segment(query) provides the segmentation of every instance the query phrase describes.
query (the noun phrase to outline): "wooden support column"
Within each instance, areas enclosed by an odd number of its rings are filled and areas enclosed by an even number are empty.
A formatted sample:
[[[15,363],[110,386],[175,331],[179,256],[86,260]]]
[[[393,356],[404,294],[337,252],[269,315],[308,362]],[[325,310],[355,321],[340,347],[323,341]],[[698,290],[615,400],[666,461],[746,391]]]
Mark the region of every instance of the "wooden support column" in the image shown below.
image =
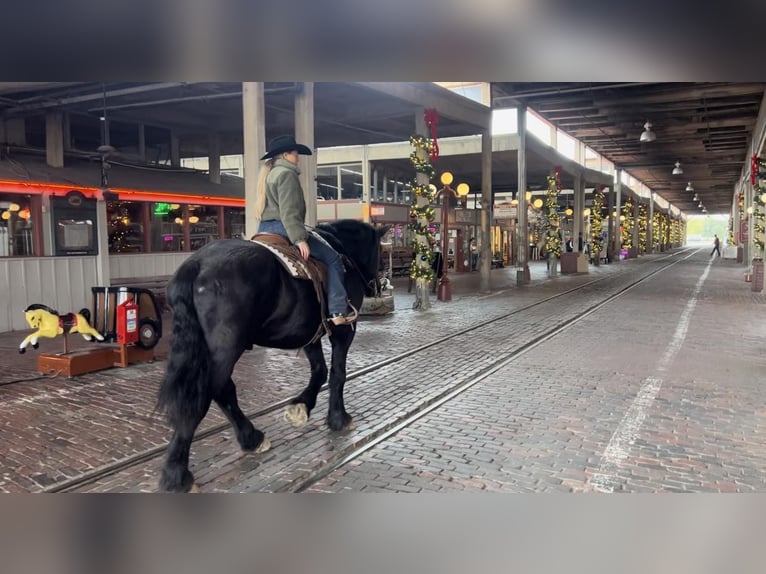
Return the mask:
[[[46,157],[47,165],[53,167],[60,168],[64,166],[64,142],[63,115],[61,111],[55,110],[46,112]]]
[[[245,200],[246,204],[245,213],[245,227],[246,238],[252,237],[257,231],[254,209],[258,175],[260,164],[260,158],[266,153],[265,130],[265,113],[264,90],[263,82],[243,82],[243,117]]]
[[[316,166],[317,152],[315,148],[315,138],[314,133],[315,129],[314,102],[314,82],[303,82],[303,89],[295,97],[295,138],[298,143],[305,145],[314,153],[310,156],[302,156],[300,162],[300,180],[306,203],[306,224],[314,227],[317,223],[317,197]]]

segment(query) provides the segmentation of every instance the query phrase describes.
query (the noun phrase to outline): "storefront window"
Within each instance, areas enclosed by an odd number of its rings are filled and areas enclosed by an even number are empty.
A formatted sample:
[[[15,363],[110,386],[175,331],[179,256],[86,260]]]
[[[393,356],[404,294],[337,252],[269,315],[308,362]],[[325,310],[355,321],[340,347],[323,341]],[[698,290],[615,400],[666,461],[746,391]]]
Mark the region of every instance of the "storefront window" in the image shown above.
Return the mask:
[[[340,199],[348,200],[349,199],[361,199],[363,195],[362,168],[361,164],[345,165],[340,167],[341,191],[341,195]]]
[[[337,166],[321,166],[317,168],[317,191],[317,200],[335,200],[339,199],[338,178]]]
[[[35,221],[31,198],[25,195],[7,194],[0,193],[0,257],[36,256],[34,246],[34,235],[36,227],[39,227],[39,222]]]
[[[219,210],[218,206],[190,205],[188,222],[190,226],[190,249],[193,251],[200,248],[209,242],[219,238],[219,228],[218,224]]]
[[[184,238],[183,230],[182,205],[175,203],[152,203],[150,206],[150,243],[152,252],[175,252],[182,251]]]
[[[241,238],[245,239],[245,208],[240,208],[228,207],[224,209],[224,232],[226,238]]]
[[[144,203],[121,201],[108,201],[107,206],[109,253],[140,253],[145,251],[145,233],[143,219],[143,209]]]

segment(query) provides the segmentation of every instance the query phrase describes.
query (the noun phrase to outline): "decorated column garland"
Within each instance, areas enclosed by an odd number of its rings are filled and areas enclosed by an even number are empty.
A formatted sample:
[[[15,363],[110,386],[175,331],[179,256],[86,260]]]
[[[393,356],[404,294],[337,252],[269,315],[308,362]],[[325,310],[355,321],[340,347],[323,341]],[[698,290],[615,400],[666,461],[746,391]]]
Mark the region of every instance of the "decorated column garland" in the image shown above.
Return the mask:
[[[560,167],[556,167],[554,174],[547,176],[548,188],[545,197],[543,216],[545,223],[546,236],[545,247],[547,253],[557,258],[561,256],[562,239],[559,225],[558,206],[558,197],[560,186]]]
[[[647,206],[642,203],[639,206],[638,227],[638,231],[639,253],[647,253]]]
[[[600,186],[594,193],[593,202],[593,206],[591,212],[591,245],[592,251],[595,255],[595,259],[599,260],[599,254],[603,251],[602,230],[603,214],[602,212],[604,204],[604,194],[603,192],[604,186]]]
[[[766,161],[760,160],[757,156],[753,156],[753,163],[751,167],[751,181],[754,181],[753,192],[753,237],[752,239],[755,249],[753,258],[760,260],[764,258],[764,234],[766,234],[766,202],[762,201],[766,190],[760,185],[761,179],[761,168],[766,167]]]
[[[633,212],[634,206],[632,198],[628,197],[621,210],[624,218],[620,223],[620,226],[622,230],[621,239],[622,249],[628,249],[632,248],[632,239],[634,222],[633,217]]]
[[[432,226],[435,215],[433,203],[436,193],[436,187],[430,183],[436,173],[430,162],[430,158],[436,149],[434,140],[418,135],[412,135],[409,140],[414,149],[410,155],[410,159],[416,172],[425,176],[426,182],[416,176],[411,185],[411,203],[409,215],[411,220],[409,227],[412,232],[412,249],[415,255],[410,268],[410,277],[416,281],[417,291],[416,301],[413,306],[415,309],[428,308],[427,303],[421,300],[421,293],[427,292],[429,283],[436,277],[432,267],[434,256],[435,234]]]

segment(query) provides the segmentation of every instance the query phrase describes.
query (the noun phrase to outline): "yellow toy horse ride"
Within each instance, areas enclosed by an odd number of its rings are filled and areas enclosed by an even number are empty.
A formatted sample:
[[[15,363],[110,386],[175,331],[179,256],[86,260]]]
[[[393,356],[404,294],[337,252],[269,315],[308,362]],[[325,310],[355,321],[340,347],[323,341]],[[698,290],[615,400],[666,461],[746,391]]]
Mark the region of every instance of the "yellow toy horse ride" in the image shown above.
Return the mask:
[[[26,347],[31,343],[33,348],[38,349],[38,337],[54,338],[58,335],[72,333],[79,333],[88,341],[95,339],[103,341],[104,337],[89,324],[90,316],[89,310],[85,308],[78,313],[69,313],[61,316],[54,310],[42,304],[32,304],[25,309],[25,318],[30,327],[37,330],[25,338],[20,345],[19,350],[22,354],[26,352]]]

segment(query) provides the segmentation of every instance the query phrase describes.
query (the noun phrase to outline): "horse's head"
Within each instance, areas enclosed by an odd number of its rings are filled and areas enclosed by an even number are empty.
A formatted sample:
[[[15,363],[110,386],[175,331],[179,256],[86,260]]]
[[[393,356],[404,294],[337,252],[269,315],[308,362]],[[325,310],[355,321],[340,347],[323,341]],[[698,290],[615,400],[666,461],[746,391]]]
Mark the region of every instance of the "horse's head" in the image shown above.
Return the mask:
[[[39,329],[43,328],[47,325],[58,325],[58,313],[45,305],[37,304],[32,304],[25,309],[25,318],[30,327],[34,329]]]
[[[330,241],[336,249],[347,256],[356,266],[364,283],[366,295],[371,296],[375,295],[380,257],[380,240],[388,231],[391,227],[387,226],[376,228],[368,224],[354,220],[342,220],[330,223],[323,223],[318,226],[319,230],[329,233],[336,242]]]

